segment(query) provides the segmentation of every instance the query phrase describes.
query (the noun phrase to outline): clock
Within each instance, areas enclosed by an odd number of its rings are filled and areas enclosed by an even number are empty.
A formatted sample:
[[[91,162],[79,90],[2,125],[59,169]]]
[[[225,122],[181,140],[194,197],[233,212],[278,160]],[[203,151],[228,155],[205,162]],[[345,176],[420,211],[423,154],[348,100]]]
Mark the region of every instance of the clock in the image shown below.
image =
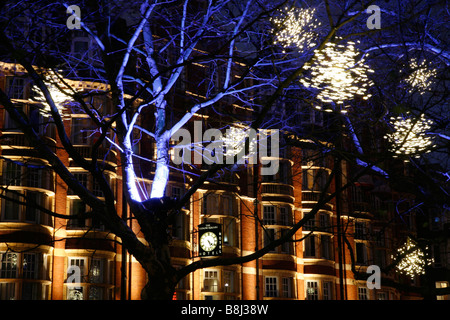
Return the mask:
[[[200,245],[203,250],[207,252],[214,250],[217,246],[218,242],[218,238],[216,234],[210,231],[208,231],[201,236],[200,241]]]
[[[217,256],[222,254],[222,225],[215,223],[205,223],[198,226],[199,234],[199,256],[203,257],[210,256]]]

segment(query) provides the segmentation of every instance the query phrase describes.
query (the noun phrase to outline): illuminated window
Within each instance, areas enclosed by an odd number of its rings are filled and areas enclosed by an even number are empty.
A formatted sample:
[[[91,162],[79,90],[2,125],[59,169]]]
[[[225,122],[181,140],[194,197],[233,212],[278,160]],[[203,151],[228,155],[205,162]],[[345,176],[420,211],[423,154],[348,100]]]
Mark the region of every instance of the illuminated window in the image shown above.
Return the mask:
[[[234,293],[235,291],[234,281],[235,275],[234,271],[225,270],[224,272],[223,270],[224,290],[227,293]]]
[[[37,262],[37,257],[35,253],[24,253],[23,255],[22,270],[22,274],[23,278],[28,279],[37,279],[38,277],[38,269],[39,265]]]
[[[207,292],[218,292],[219,290],[219,272],[216,270],[205,270],[204,273],[204,277],[203,290]]]
[[[9,252],[10,253],[5,253],[1,254],[1,261],[0,278],[17,278],[18,264],[19,255],[17,253],[13,253]]]
[[[318,281],[307,281],[306,292],[306,299],[309,300],[319,300],[319,294],[318,285]]]

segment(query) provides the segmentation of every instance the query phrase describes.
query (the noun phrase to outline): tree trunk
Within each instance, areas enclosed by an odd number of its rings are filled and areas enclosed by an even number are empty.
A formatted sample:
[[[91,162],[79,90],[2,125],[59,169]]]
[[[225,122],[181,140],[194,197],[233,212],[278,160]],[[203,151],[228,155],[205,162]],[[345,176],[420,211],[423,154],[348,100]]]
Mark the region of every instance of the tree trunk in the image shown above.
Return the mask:
[[[172,203],[169,198],[161,198],[159,199],[151,199],[142,203],[148,209],[147,218],[152,232],[145,237],[154,251],[154,256],[141,264],[147,272],[148,281],[141,293],[142,300],[171,300],[176,286],[176,271],[171,262],[169,245],[168,224],[168,209]]]
[[[175,284],[173,280],[173,276],[170,275],[164,272],[157,272],[152,275],[148,274],[148,282],[144,287],[141,292],[141,300],[172,300],[175,289]]]

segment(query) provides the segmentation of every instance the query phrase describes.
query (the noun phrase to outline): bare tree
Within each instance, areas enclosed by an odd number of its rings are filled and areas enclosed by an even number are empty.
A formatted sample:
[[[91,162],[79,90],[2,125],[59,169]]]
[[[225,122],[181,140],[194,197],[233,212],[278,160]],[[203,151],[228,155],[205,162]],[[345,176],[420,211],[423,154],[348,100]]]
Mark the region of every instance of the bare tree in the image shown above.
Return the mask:
[[[2,60],[19,64],[31,80],[48,122],[33,126],[33,119],[17,109],[8,92],[0,91],[0,101],[11,117],[53,171],[92,209],[90,213],[121,239],[121,243],[139,262],[148,274],[148,282],[142,297],[150,299],[170,299],[178,281],[191,272],[209,266],[237,264],[255,260],[288,240],[329,201],[369,170],[390,179],[391,172],[379,164],[393,156],[394,152],[384,152],[387,142],[380,145],[380,150],[364,150],[360,140],[365,137],[382,141],[392,115],[400,104],[413,104],[410,110],[433,115],[437,107],[445,108],[446,78],[429,89],[428,98],[417,103],[415,92],[397,91],[392,82],[383,82],[393,65],[401,72],[414,76],[414,72],[398,62],[410,63],[409,56],[418,51],[433,58],[440,76],[448,65],[448,54],[438,34],[443,25],[432,23],[436,15],[432,5],[412,1],[404,8],[384,8],[387,25],[378,30],[366,30],[366,6],[359,1],[300,2],[299,7],[289,1],[183,1],[103,2],[99,3],[79,2],[80,18],[65,2],[28,1],[2,3]],[[281,237],[252,254],[238,258],[218,258],[198,261],[178,270],[171,265],[169,250],[168,222],[201,186],[231,164],[216,162],[201,172],[201,165],[174,165],[170,158],[176,147],[172,139],[202,115],[226,115],[225,127],[236,124],[255,129],[280,129],[294,137],[287,143],[302,147],[297,141],[306,140],[321,152],[359,166],[355,173],[333,193],[323,193],[314,208]],[[103,169],[108,152],[118,152],[126,200],[147,242],[142,243],[120,216],[115,205],[116,198]],[[324,77],[318,85],[313,81],[329,71],[323,63],[327,59],[345,66],[372,64],[376,76],[360,78],[362,85],[340,82],[342,91],[332,86],[336,79]],[[74,162],[90,174],[103,195],[102,200],[81,183],[50,147],[39,127],[55,127],[60,145]],[[82,113],[88,121],[81,123],[83,135],[96,138],[86,154],[82,154],[66,129],[64,116],[68,113]],[[164,195],[171,169],[196,179],[180,199],[169,199]],[[293,115],[311,114],[326,118],[330,124],[325,132],[317,132],[298,123]],[[301,23],[306,31],[299,35],[300,42],[290,42],[280,36],[288,23]],[[426,16],[421,41],[413,41],[416,30],[406,30],[405,21]],[[437,119],[445,110],[440,109],[433,118],[438,124],[434,134],[447,141],[448,120]],[[203,157],[205,145],[210,140],[182,146]],[[154,145],[155,157],[147,150],[136,151],[142,139]],[[323,186],[326,191],[341,168],[337,164]],[[70,15],[81,26],[80,30],[69,29],[66,21]],[[367,66],[350,75],[353,82],[371,68]],[[140,178],[150,171],[154,171],[151,187]],[[288,21],[290,12],[299,19],[304,15],[310,17],[306,22]],[[425,89],[416,87],[417,81],[398,81],[421,92]],[[233,104],[248,112],[229,112]],[[92,86],[79,91],[80,83],[92,82]],[[250,150],[248,135],[244,140],[246,155]],[[347,43],[362,36],[364,40],[357,44]],[[379,128],[371,132],[363,131],[368,125]],[[403,37],[401,42],[391,41],[399,35]],[[344,102],[334,98],[340,95],[346,97]],[[46,210],[57,218],[68,218]],[[332,59],[347,56],[348,61]],[[355,46],[354,56],[347,49]],[[441,148],[434,143],[430,150]],[[386,32],[390,37],[377,36]],[[343,132],[349,139],[342,139]]]

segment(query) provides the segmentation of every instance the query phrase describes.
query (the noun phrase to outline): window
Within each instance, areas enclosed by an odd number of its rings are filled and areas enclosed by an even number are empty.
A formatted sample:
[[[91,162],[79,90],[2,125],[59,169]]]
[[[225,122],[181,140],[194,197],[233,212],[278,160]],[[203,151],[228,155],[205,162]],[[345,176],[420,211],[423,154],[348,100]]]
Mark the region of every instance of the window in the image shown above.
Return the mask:
[[[68,222],[68,227],[71,228],[82,228],[86,226],[86,220],[84,217],[87,210],[87,207],[84,202],[80,199],[69,199],[69,212],[70,216],[79,217],[76,219],[69,219]]]
[[[104,195],[103,191],[100,186],[98,182],[94,179],[93,184],[93,186],[92,191],[95,196],[100,197],[104,197]],[[107,179],[108,179],[108,176],[104,177]]]
[[[290,254],[294,253],[293,252],[293,249],[292,242],[290,241],[285,241],[281,246],[281,253]],[[282,237],[290,230],[283,229],[281,231],[281,237]]]
[[[29,187],[33,187],[38,188],[42,187],[42,170],[37,168],[33,168],[29,167],[26,171],[27,177],[27,186]]]
[[[182,192],[180,187],[176,186],[172,186],[171,191],[171,196],[176,199],[180,199],[181,197],[181,192]]]
[[[15,300],[15,283],[0,283],[0,300]]]
[[[264,206],[263,209],[263,218],[264,224],[268,225],[272,225],[276,224],[275,221],[275,206]]]
[[[323,284],[323,300],[332,300],[332,282],[330,281],[324,281]]]
[[[36,206],[40,206],[50,211],[52,205],[51,198],[43,192],[39,192],[27,190],[23,191],[12,191],[7,190],[4,194],[7,199],[0,199],[2,206],[2,215],[1,217],[3,221],[23,221],[29,223],[38,223],[52,225],[52,221],[51,216],[42,213],[40,209]],[[24,202],[27,204],[23,205],[18,202]]]
[[[282,280],[282,294],[283,298],[292,298],[293,296],[292,292],[293,282],[293,278],[291,277],[283,277]]]
[[[105,284],[111,282],[112,268],[112,264],[105,259],[92,257],[88,258],[82,257],[68,257],[68,264],[69,267],[67,275],[67,293],[66,300],[101,300],[109,297],[110,291],[109,289],[99,285],[100,284]],[[108,271],[108,264],[110,269]]]
[[[38,222],[39,210],[37,210],[36,205],[40,205],[44,204],[45,207],[45,205],[42,200],[42,195],[38,192],[27,191],[26,194],[26,201],[27,205],[25,207],[25,221],[34,222]]]
[[[306,299],[309,300],[317,300],[319,299],[318,282],[316,281],[307,281],[306,294]]]
[[[18,164],[10,161],[6,161],[4,162],[3,173],[3,182],[5,185],[12,186],[21,186],[22,171],[22,167]]]
[[[1,254],[1,261],[0,278],[17,278],[18,262],[19,256],[17,253],[13,253],[9,252],[10,253],[5,253]]]
[[[278,215],[277,224],[284,226],[291,226],[293,221],[293,218],[291,208],[290,206],[282,206],[278,207]]]
[[[224,244],[231,246],[238,246],[236,234],[237,233],[236,226],[236,220],[233,218],[224,218],[223,221],[223,240]]]
[[[218,292],[219,290],[219,274],[217,270],[205,270],[204,273],[204,283],[203,287],[204,291],[209,292]]]
[[[5,253],[0,253],[0,279],[14,279],[19,277],[26,280],[19,283],[2,283],[0,280],[0,300],[11,300],[15,299],[30,300],[38,300],[47,298],[48,286],[37,282],[32,282],[28,280],[46,279],[45,273],[40,271],[45,271],[47,266],[46,261],[41,253],[26,252],[20,253],[7,252]]]
[[[3,220],[8,221],[18,221],[19,219],[21,206],[20,205],[17,201],[21,201],[22,199],[18,193],[17,191],[5,191],[5,195],[8,199],[2,199],[3,207]]]
[[[367,288],[363,287],[358,287],[358,299],[361,300],[369,300],[368,295]]]
[[[224,291],[227,293],[233,293],[235,292],[234,279],[234,271],[229,271],[227,270],[222,272],[224,272],[223,278],[224,276]]]
[[[264,246],[268,246],[269,244],[275,240],[275,229],[271,228],[266,228],[264,231],[263,237],[264,239]],[[271,250],[271,252],[275,252],[276,248],[275,248]]]
[[[355,239],[365,240],[367,236],[366,227],[366,223],[364,222],[359,221],[355,221]]]
[[[316,243],[315,239],[315,235],[310,235],[303,241],[304,243],[304,257],[316,257],[316,246],[315,248]]]
[[[302,186],[303,190],[318,191],[324,191],[324,189],[326,185],[328,177],[328,173],[326,170],[322,169],[307,169],[309,170],[304,169],[302,174],[303,184]]]
[[[85,282],[85,269],[86,263],[85,258],[69,258],[68,262],[69,267],[77,267],[77,268],[79,271],[80,279],[74,279],[76,280],[80,280],[77,282],[74,283],[80,283]],[[69,277],[73,274],[68,274],[68,278]]]
[[[67,300],[84,300],[83,289],[85,288],[81,287],[68,287],[67,290]]]
[[[26,89],[26,79],[17,77],[7,77],[6,84],[6,93],[10,99],[26,99],[25,95]]]
[[[316,224],[316,220],[315,220],[311,218],[308,220],[307,220],[303,227],[303,230],[306,231],[310,231],[315,230]]]
[[[354,245],[356,245],[356,263],[364,265],[368,264],[367,263],[367,248],[365,243],[361,242],[358,242]]]
[[[89,291],[89,300],[102,300],[104,295],[104,288],[95,286],[90,286]]]
[[[321,230],[322,231],[329,232],[333,231],[329,229],[331,225],[330,222],[330,218],[329,214],[325,213],[320,213],[319,216],[319,226]]]
[[[103,274],[104,270],[103,269],[103,265],[104,261],[101,259],[92,259],[91,262],[89,272],[89,282],[92,283],[104,283],[103,278],[104,280]]]
[[[332,260],[332,243],[331,236],[326,235],[322,235],[320,236],[321,246],[321,258],[330,260],[331,258]]]
[[[447,281],[438,281],[434,283],[437,289],[439,289],[448,288],[449,284],[449,282]],[[445,294],[447,295],[437,295],[436,299],[439,300],[450,300],[450,294]]]
[[[388,300],[387,295],[387,293],[385,292],[377,292],[377,300]]]
[[[189,219],[183,211],[180,211],[175,217],[171,228],[173,237],[180,240],[188,240],[189,238]]]
[[[219,195],[211,193],[207,194],[205,194],[204,197],[203,206],[204,204],[203,210],[203,214],[208,215],[214,214],[218,214],[218,207],[219,199]]]
[[[231,196],[227,195],[223,195],[221,196],[222,208],[222,214],[227,215],[233,215],[233,199]]]
[[[36,254],[32,253],[24,253],[23,256],[22,268],[22,272],[23,278],[28,279],[37,279],[38,277],[38,270],[39,264],[37,263],[37,259]]]
[[[72,57],[78,60],[86,60],[86,58],[89,58],[89,38],[85,37],[77,37],[73,39],[72,44]]]
[[[265,296],[268,297],[278,297],[278,290],[277,277],[273,277],[267,276],[265,278]]]
[[[88,188],[88,174],[86,173],[75,173],[73,174],[76,180],[78,180],[79,183],[86,188]]]

